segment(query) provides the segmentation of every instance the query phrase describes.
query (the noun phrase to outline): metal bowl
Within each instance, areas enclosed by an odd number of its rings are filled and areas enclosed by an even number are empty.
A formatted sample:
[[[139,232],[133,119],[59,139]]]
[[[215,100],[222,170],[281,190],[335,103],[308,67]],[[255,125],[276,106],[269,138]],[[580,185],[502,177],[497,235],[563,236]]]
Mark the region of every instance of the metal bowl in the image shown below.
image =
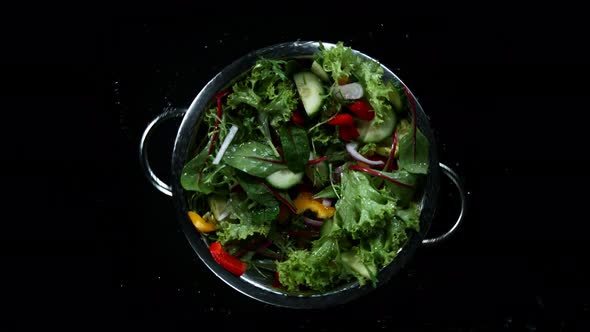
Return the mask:
[[[389,281],[391,277],[400,271],[420,245],[434,244],[447,238],[455,231],[463,219],[465,206],[465,195],[457,174],[448,167],[438,162],[437,147],[427,116],[416,98],[417,126],[429,141],[431,146],[429,154],[430,160],[429,169],[420,203],[420,232],[413,232],[392,263],[380,270],[376,287],[370,284],[360,286],[357,281],[346,284],[327,292],[291,293],[272,287],[273,278],[250,270],[240,277],[236,277],[215,262],[209,252],[207,239],[196,230],[188,217],[187,194],[180,184],[180,176],[184,165],[192,156],[192,152],[206,140],[207,132],[199,129],[204,112],[210,105],[216,93],[228,87],[252,67],[259,58],[286,59],[310,57],[319,50],[319,43],[311,41],[296,41],[274,45],[260,49],[245,55],[226,67],[205,85],[187,109],[170,109],[162,113],[146,127],[140,143],[140,159],[145,172],[149,180],[157,189],[173,198],[181,228],[195,252],[204,264],[217,276],[227,284],[239,292],[254,299],[276,306],[295,308],[321,308],[346,303],[378,288]],[[172,185],[168,185],[156,176],[149,165],[147,153],[148,140],[152,131],[163,121],[175,117],[184,117],[175,140],[171,163]],[[427,239],[426,235],[434,217],[440,185],[440,170],[452,180],[459,190],[461,201],[461,213],[452,228],[446,233],[436,238]],[[382,65],[385,79],[402,82],[390,69]],[[361,52],[353,50],[360,58],[375,60]],[[327,48],[335,47],[334,43],[322,43]]]

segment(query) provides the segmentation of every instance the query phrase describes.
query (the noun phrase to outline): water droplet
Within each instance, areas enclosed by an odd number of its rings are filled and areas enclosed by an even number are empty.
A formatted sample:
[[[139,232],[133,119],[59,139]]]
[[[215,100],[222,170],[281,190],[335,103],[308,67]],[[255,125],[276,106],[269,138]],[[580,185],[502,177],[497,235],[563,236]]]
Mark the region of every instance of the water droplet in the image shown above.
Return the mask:
[[[471,192],[469,191],[467,191],[467,195],[471,195]]]
[[[208,45],[204,45],[204,48],[207,49],[208,47]]]
[[[405,37],[407,40],[409,37],[409,36],[406,32]]]

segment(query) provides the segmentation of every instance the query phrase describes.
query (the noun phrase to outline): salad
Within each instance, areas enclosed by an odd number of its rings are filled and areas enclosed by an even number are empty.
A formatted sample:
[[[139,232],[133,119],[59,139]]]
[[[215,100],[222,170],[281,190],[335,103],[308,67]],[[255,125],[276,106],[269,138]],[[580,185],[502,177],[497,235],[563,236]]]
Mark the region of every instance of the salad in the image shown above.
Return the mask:
[[[180,182],[189,195],[189,217],[198,231],[209,239],[211,256],[227,270],[240,277],[248,270],[275,278],[274,286],[288,292],[316,291],[325,292],[352,281],[375,286],[379,270],[393,261],[413,231],[419,231],[419,199],[428,168],[429,142],[416,126],[416,111],[412,97],[400,82],[383,80],[383,68],[374,61],[362,59],[341,43],[329,49],[320,44],[319,50],[313,57],[301,59],[261,59],[227,90],[218,92],[212,105],[205,113],[201,128],[208,133],[205,143],[194,151],[194,156],[184,167]]]

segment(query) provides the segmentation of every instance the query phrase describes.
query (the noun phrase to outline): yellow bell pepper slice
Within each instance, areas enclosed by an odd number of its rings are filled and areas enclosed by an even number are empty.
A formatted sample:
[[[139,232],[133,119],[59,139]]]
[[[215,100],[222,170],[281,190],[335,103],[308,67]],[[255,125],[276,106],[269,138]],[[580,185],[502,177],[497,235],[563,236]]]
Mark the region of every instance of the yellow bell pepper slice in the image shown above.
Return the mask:
[[[298,214],[300,214],[307,210],[309,210],[316,213],[317,217],[323,219],[329,218],[333,216],[335,212],[335,208],[323,205],[320,201],[312,198],[312,193],[308,192],[301,192],[293,202],[298,211]]]
[[[188,214],[194,226],[201,232],[202,232],[206,233],[215,231],[217,229],[216,225],[203,219],[200,215],[195,212],[189,210]]]

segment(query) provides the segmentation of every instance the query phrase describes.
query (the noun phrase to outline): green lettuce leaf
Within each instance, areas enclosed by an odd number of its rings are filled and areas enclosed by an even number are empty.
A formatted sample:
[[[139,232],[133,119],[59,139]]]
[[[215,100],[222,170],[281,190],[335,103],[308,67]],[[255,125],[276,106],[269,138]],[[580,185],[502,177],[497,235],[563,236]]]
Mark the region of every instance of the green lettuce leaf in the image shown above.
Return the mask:
[[[219,241],[223,244],[232,241],[244,240],[254,235],[265,236],[269,234],[271,227],[271,222],[277,218],[279,211],[279,203],[275,200],[270,201],[265,205],[260,205],[247,198],[245,194],[241,193],[232,194],[227,207],[230,211],[230,216],[219,223],[219,227],[216,233]]]
[[[327,73],[331,75],[332,79],[336,82],[340,82],[349,78],[359,62],[359,58],[353,54],[351,47],[345,47],[341,41],[334,48],[327,49],[320,43],[320,51],[314,55],[315,61],[317,61]]]
[[[397,90],[392,82],[384,82],[382,78],[383,76],[383,68],[376,62],[370,60],[368,61],[364,61],[357,67],[354,73],[365,90],[366,96],[375,113],[375,117],[373,121],[377,125],[382,123],[384,117],[394,112],[390,99],[390,95],[397,94]]]
[[[395,198],[377,190],[371,186],[368,176],[364,173],[351,171],[347,169],[341,174],[341,199],[335,204],[336,212],[334,216],[334,222],[340,226],[343,230],[349,233],[353,239],[359,239],[373,233],[378,229],[383,228],[386,222],[391,220],[397,208]]]
[[[296,250],[291,252],[288,259],[277,263],[277,270],[279,274],[280,283],[289,291],[298,291],[302,286],[313,290],[322,291],[327,290],[343,278],[341,263],[338,258],[339,254],[338,242],[333,237],[325,237],[315,242],[311,250]]]

